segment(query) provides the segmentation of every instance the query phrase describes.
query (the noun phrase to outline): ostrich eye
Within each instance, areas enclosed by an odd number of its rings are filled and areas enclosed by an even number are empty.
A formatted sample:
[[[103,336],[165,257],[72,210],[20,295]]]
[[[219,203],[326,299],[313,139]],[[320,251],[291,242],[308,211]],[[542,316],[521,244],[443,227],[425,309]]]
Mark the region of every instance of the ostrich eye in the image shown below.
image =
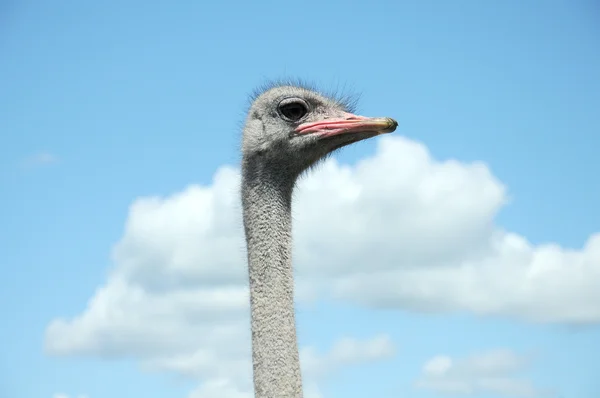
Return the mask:
[[[292,102],[282,102],[279,106],[279,111],[283,117],[291,121],[298,121],[308,113],[308,109],[307,105],[303,102],[297,100]]]

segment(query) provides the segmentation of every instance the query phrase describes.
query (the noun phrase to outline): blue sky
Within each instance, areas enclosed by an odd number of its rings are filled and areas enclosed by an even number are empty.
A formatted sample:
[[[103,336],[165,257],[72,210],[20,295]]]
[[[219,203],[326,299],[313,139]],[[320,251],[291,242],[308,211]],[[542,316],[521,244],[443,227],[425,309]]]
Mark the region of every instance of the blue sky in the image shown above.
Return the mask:
[[[8,0],[0,5],[0,157],[2,270],[0,308],[5,319],[0,335],[4,345],[0,363],[0,395],[14,397],[51,397],[57,393],[103,397],[186,397],[202,380],[191,380],[174,372],[146,371],[139,357],[117,351],[71,351],[69,355],[52,355],[44,350],[45,333],[53,319],[78,317],[117,265],[110,259],[114,245],[122,239],[131,204],[140,197],[173,195],[191,184],[211,185],[218,168],[238,164],[240,129],[249,93],[266,79],[291,76],[310,80],[325,88],[347,87],[361,93],[360,114],[393,116],[400,122],[396,134],[424,144],[436,160],[483,161],[507,189],[508,202],[495,217],[496,228],[521,235],[534,245],[554,242],[563,249],[580,250],[590,236],[600,231],[600,184],[595,183],[600,164],[596,154],[600,144],[600,5],[590,0],[564,1],[468,1],[272,2],[216,2],[66,1],[44,2]],[[444,391],[414,386],[426,361],[440,355],[460,358],[500,348],[535,358],[522,377],[563,397],[591,398],[600,395],[599,369],[600,316],[590,315],[584,327],[560,320],[534,322],[507,312],[474,313],[469,308],[423,313],[402,305],[393,309],[324,300],[298,314],[300,342],[326,351],[340,335],[365,340],[378,333],[386,333],[398,351],[390,360],[340,368],[338,373],[318,383],[324,397],[443,397]],[[338,162],[352,164],[373,155],[381,142],[372,139],[337,154]],[[600,286],[600,268],[592,252],[586,259],[592,272],[582,277]],[[575,302],[588,300],[578,288],[563,294]],[[505,396],[479,390],[474,397]],[[600,307],[597,295],[588,299]]]

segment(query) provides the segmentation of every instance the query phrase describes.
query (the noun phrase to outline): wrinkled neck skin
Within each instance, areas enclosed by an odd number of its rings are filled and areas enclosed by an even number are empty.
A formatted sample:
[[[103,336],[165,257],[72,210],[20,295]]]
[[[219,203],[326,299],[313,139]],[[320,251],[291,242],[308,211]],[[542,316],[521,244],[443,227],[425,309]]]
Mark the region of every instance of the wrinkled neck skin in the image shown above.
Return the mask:
[[[286,173],[285,164],[280,168],[275,165],[267,165],[260,159],[244,158],[242,166],[242,193],[243,215],[247,245],[248,257],[251,311],[252,351],[255,398],[302,398],[302,384],[294,314],[294,288],[292,264],[292,233],[291,210],[292,191],[298,174]]]

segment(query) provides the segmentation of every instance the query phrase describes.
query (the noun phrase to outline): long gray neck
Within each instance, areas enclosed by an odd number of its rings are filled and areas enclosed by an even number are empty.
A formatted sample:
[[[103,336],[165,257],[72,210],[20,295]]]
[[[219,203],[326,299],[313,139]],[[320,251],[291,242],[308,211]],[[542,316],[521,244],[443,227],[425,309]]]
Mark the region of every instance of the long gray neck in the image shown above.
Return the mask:
[[[303,394],[296,331],[294,309],[294,290],[293,273],[291,260],[292,249],[291,197],[295,178],[274,174],[260,165],[245,161],[243,165],[242,190],[243,216],[247,243],[251,307],[252,352],[255,398],[301,398]]]

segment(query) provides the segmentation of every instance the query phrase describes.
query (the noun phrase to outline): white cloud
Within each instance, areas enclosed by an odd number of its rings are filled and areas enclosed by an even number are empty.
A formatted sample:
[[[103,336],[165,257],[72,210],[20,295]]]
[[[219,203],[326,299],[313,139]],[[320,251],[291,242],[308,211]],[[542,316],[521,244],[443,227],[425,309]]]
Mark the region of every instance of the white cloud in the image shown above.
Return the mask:
[[[254,393],[248,390],[243,392],[239,391],[232,383],[229,379],[219,379],[206,382],[192,392],[187,398],[212,398],[216,397],[229,398],[254,398]],[[313,384],[309,384],[305,383],[303,394],[305,398],[323,398],[323,397],[317,386]]]
[[[249,347],[249,341],[244,340],[246,344],[238,344],[237,348],[222,346],[215,348],[203,342],[199,343],[202,348],[191,354],[183,353],[177,355],[151,358],[142,361],[143,366],[148,370],[173,372],[194,379],[203,381],[201,385],[190,394],[190,398],[214,397],[235,398],[249,397],[253,396],[249,354],[242,346]],[[317,383],[344,367],[383,360],[390,358],[395,354],[395,348],[387,335],[380,335],[368,340],[358,340],[350,338],[344,338],[335,343],[329,352],[320,353],[311,346],[301,348],[301,359],[303,375],[307,398],[316,398],[320,397]],[[236,339],[231,337],[226,339],[229,345],[236,344]]]
[[[232,398],[252,398],[254,394],[250,390],[240,391],[230,378],[223,379],[211,379],[203,383],[196,389],[190,393],[189,398],[211,398],[215,397]]]
[[[58,162],[59,158],[55,155],[51,153],[47,152],[40,152],[29,156],[22,160],[21,165],[23,167],[28,168],[53,164]]]
[[[341,339],[335,343],[329,352],[325,353],[320,353],[312,347],[307,347],[302,350],[300,354],[303,367],[303,375],[311,379],[319,379],[328,376],[343,367],[350,365],[366,363],[391,358],[395,355],[395,348],[388,335],[378,335],[369,340],[362,341],[351,338],[345,338]]]
[[[249,364],[246,357],[235,360],[221,353],[219,357],[198,352],[189,356],[183,355],[177,358],[159,359],[147,364],[156,369],[174,371],[178,373],[206,380],[195,390],[190,394],[190,398],[218,397],[233,398],[249,398],[253,397]],[[317,382],[333,374],[340,369],[347,366],[384,360],[392,357],[395,353],[395,347],[387,335],[380,335],[367,340],[358,340],[351,338],[343,338],[336,342],[328,352],[322,353],[310,346],[301,348],[301,359],[305,390],[305,397],[310,398],[322,398]]]
[[[420,377],[415,384],[417,388],[435,391],[440,393],[469,395],[477,393],[492,393],[508,397],[531,397],[545,394],[542,390],[538,389],[528,380],[518,375],[530,365],[530,358],[515,353],[509,350],[495,350],[477,354],[464,358],[454,359],[444,355],[436,356],[425,363]]]
[[[509,316],[540,322],[579,323],[600,322],[600,234],[592,236],[581,250],[567,250],[555,244],[535,246],[517,234],[504,231],[493,220],[507,200],[506,189],[482,163],[440,162],[432,159],[424,146],[401,137],[382,137],[376,154],[354,166],[340,165],[332,158],[299,184],[294,211],[295,266],[298,277],[298,300],[303,301],[329,296],[370,306],[420,311],[468,311],[479,314]],[[54,319],[47,329],[45,345],[48,352],[57,355],[85,355],[138,358],[146,368],[176,372],[206,381],[193,394],[213,394],[214,389],[248,391],[236,381],[248,379],[250,353],[247,280],[238,188],[240,171],[229,166],[220,168],[209,186],[193,185],[167,198],[141,198],[132,203],[122,239],[115,245],[112,255],[114,265],[107,283],[98,289],[83,313],[71,319]]]

